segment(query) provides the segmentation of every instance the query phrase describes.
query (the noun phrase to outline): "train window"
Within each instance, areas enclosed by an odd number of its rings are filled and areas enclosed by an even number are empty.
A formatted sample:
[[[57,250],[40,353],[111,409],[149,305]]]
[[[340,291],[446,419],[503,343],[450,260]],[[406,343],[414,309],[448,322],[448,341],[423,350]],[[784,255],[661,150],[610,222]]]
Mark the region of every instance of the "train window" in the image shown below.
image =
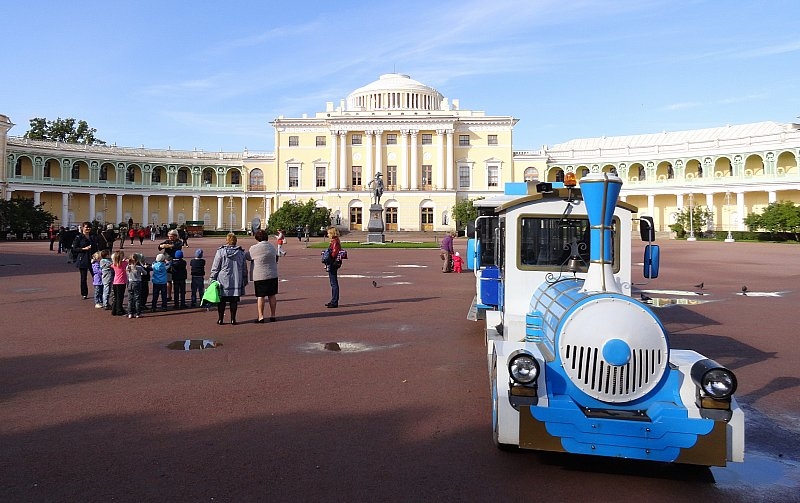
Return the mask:
[[[520,220],[518,265],[520,269],[559,270],[564,269],[571,256],[576,255],[580,258],[581,266],[578,272],[585,272],[588,268],[590,257],[589,243],[590,239],[590,231],[588,219],[584,218],[561,218],[549,216],[522,216]],[[619,270],[619,261],[615,251],[619,246],[616,230],[617,219],[615,218],[612,231],[613,239],[612,252],[615,273]]]

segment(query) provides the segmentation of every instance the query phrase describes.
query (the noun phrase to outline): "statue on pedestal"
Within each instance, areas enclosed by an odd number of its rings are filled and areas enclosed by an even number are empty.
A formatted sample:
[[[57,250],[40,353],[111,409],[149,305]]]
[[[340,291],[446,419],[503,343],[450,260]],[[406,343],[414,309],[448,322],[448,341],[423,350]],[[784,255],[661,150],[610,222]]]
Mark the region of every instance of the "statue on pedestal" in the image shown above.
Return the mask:
[[[380,199],[384,191],[384,184],[382,178],[382,174],[379,172],[377,172],[373,180],[371,180],[367,186],[372,188],[373,204],[380,205]]]

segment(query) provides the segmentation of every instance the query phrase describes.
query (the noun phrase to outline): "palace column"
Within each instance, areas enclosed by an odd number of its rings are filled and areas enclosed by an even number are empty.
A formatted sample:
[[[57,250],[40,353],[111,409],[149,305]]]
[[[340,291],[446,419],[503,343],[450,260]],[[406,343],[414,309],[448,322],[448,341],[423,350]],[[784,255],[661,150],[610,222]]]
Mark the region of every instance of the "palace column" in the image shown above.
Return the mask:
[[[410,190],[418,190],[419,169],[418,164],[418,130],[413,130],[410,132],[411,138],[410,169],[409,171],[410,181]]]
[[[169,195],[168,198],[168,223],[170,224],[175,221],[174,220],[174,195]]]
[[[41,191],[34,191],[34,195],[33,199],[34,201],[34,205],[38,205],[41,204]]]
[[[200,203],[200,196],[195,195],[193,196],[192,213],[192,220],[194,221],[198,221],[199,219]]]
[[[453,159],[454,155],[453,138],[453,131],[449,129],[446,133],[446,162],[445,166],[446,172],[446,190],[453,190],[454,185],[453,182]]]
[[[62,192],[62,197],[61,220],[62,224],[66,227],[69,223],[69,192]]]
[[[398,186],[398,190],[408,189],[408,171],[409,167],[408,150],[408,140],[409,130],[400,130],[401,140],[401,165],[398,171],[398,178],[397,182]]]
[[[149,194],[142,194],[142,218],[141,222],[142,226],[146,226],[150,223],[149,206]]]
[[[437,157],[438,166],[437,173],[437,181],[436,183],[437,189],[442,190],[445,186],[445,132],[444,130],[436,130],[438,140]]]
[[[372,131],[365,131],[366,141],[365,156],[366,154],[365,171],[363,172],[362,185],[366,186],[373,177],[373,170],[372,172],[373,164],[373,150],[373,136]]]
[[[116,197],[116,222],[117,224],[121,222],[122,222],[123,218],[122,214],[123,206],[123,195],[119,194]]]
[[[647,197],[648,209],[648,215],[655,218],[655,196],[651,194],[650,193]]]
[[[242,197],[241,195],[241,228],[246,230],[247,226],[247,197],[243,195]]]
[[[216,229],[223,229],[223,223],[224,219],[223,214],[223,206],[224,196],[217,196],[217,222]]]
[[[334,190],[338,188],[338,154],[337,150],[338,140],[338,131],[331,131],[331,137],[332,135],[330,158],[328,177],[326,182],[329,186],[329,188]]]
[[[776,191],[768,191],[768,203],[773,203],[777,202],[777,195]]]
[[[737,203],[737,207],[738,221],[737,230],[744,230],[745,210],[744,192],[736,192]]]
[[[340,138],[339,136],[340,143],[338,175],[339,175],[339,188],[343,190],[347,189],[348,185],[347,180],[348,165],[346,156],[347,152],[346,139],[347,141],[347,131],[340,131]]]
[[[89,212],[88,219],[89,221],[93,221],[95,219],[96,215],[96,196],[93,192],[88,194],[89,200]]]
[[[374,141],[375,151],[375,173],[381,172],[382,168],[382,131],[377,130],[374,132],[375,138],[375,143]]]

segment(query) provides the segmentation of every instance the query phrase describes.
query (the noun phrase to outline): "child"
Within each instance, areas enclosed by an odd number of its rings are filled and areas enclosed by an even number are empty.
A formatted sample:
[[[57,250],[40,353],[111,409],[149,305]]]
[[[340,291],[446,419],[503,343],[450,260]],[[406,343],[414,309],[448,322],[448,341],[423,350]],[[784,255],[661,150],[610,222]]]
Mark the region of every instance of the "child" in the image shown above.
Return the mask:
[[[183,250],[177,250],[171,263],[169,269],[172,275],[174,306],[175,309],[183,309],[187,308],[185,300],[187,273],[187,265],[183,257]]]
[[[140,303],[139,298],[141,291],[142,276],[143,268],[138,262],[135,254],[128,259],[128,264],[126,268],[126,273],[128,285],[128,318],[140,318]]]
[[[113,298],[112,299],[112,316],[122,316],[126,315],[123,305],[127,281],[125,253],[120,250],[112,254],[112,263],[111,267],[114,273],[114,277],[112,285]]]
[[[101,267],[102,275],[103,292],[102,293],[102,306],[106,311],[111,309],[110,299],[114,275],[114,272],[111,267],[112,263],[110,257],[110,253],[108,249],[105,249],[100,251],[101,258],[99,263]]]
[[[143,254],[139,253],[135,253],[134,256],[138,265],[142,267],[141,281],[140,285],[139,302],[139,308],[138,312],[141,314],[146,308],[148,300],[150,287],[149,287],[151,278],[150,275],[152,268],[145,260]]]
[[[103,308],[103,287],[102,268],[100,264],[101,256],[101,252],[96,252],[92,257],[91,263],[94,292],[95,308]]]
[[[454,272],[459,273],[463,272],[462,271],[463,263],[463,259],[460,257],[460,253],[456,252],[452,258],[453,264],[453,268]]]
[[[156,256],[156,260],[152,265],[152,273],[153,293],[151,307],[151,311],[155,313],[159,295],[161,298],[161,306],[163,311],[167,311],[167,267],[164,254],[159,254]]]
[[[277,249],[277,253],[278,257],[286,255],[286,253],[283,249],[283,245],[285,241],[285,237],[284,233],[282,229],[278,229],[276,236]]]
[[[188,263],[191,271],[191,307],[196,307],[199,300],[201,304],[204,291],[204,286],[205,266],[206,262],[203,256],[203,250],[199,248],[195,250],[195,257]]]

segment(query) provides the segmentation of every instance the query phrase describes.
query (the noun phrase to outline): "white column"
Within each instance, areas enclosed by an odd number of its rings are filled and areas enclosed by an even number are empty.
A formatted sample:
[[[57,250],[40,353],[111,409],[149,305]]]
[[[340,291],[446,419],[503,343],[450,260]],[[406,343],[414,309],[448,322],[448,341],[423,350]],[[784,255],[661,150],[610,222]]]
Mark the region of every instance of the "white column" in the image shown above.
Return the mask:
[[[408,189],[408,167],[409,163],[408,154],[408,140],[409,130],[400,130],[401,142],[401,163],[398,172],[398,190]]]
[[[34,205],[38,205],[41,204],[41,191],[34,191]]]
[[[683,209],[684,203],[684,196],[682,193],[676,195],[676,205],[679,211]]]
[[[192,220],[196,221],[200,220],[199,216],[200,206],[200,196],[193,196],[192,215]]]
[[[339,188],[343,190],[348,187],[347,179],[349,167],[347,161],[347,147],[346,143],[347,137],[347,131],[341,131],[340,135],[339,170]]]
[[[374,132],[375,136],[375,140],[374,144],[375,148],[375,173],[382,171],[382,131],[378,130]]]
[[[88,219],[89,221],[93,221],[95,219],[96,215],[96,196],[93,192],[88,194],[89,198],[89,212]]]
[[[712,193],[707,193],[706,195],[705,193],[706,199],[706,205],[709,209],[713,209],[714,207],[713,196],[715,195]]]
[[[63,226],[69,224],[68,218],[69,214],[69,192],[63,192],[62,195],[61,221]]]
[[[338,154],[337,149],[338,135],[338,131],[331,131],[331,147],[330,160],[327,180],[326,182],[330,189],[334,190],[338,188]]]
[[[247,196],[241,196],[241,228],[246,230],[247,226]]]
[[[773,203],[777,202],[777,192],[775,191],[768,191],[768,203]]]
[[[149,195],[145,194],[146,195],[142,195],[142,218],[141,222],[144,227],[150,223],[149,208]]]
[[[410,168],[409,170],[410,182],[410,190],[417,190],[419,185],[418,147],[418,131],[415,130],[410,132],[411,136]]]
[[[436,185],[438,190],[443,190],[445,187],[445,132],[444,130],[437,130],[438,145],[437,154],[437,180]]]
[[[454,155],[453,138],[453,131],[448,130],[446,133],[446,161],[445,165],[446,181],[446,186],[447,190],[453,190],[454,186],[453,181],[454,176],[453,175],[453,159]]]
[[[366,141],[366,147],[365,151],[366,159],[363,175],[362,181],[362,185],[366,186],[373,177],[373,161],[373,149],[372,151],[373,143],[373,136],[372,131],[365,131]]]
[[[121,194],[116,196],[116,221],[115,223],[117,224],[123,220],[123,197]]]
[[[175,221],[174,216],[174,195],[169,195],[168,198],[168,219],[167,223],[170,224]]]
[[[223,207],[224,196],[217,196],[217,224],[216,228],[219,230],[224,228],[224,224]]]
[[[736,192],[737,202],[737,207],[738,221],[737,230],[741,231],[746,230],[744,227],[745,213],[745,209],[744,192]]]
[[[648,208],[648,215],[654,217],[655,217],[654,213],[655,201],[655,196],[651,194],[647,196]]]

